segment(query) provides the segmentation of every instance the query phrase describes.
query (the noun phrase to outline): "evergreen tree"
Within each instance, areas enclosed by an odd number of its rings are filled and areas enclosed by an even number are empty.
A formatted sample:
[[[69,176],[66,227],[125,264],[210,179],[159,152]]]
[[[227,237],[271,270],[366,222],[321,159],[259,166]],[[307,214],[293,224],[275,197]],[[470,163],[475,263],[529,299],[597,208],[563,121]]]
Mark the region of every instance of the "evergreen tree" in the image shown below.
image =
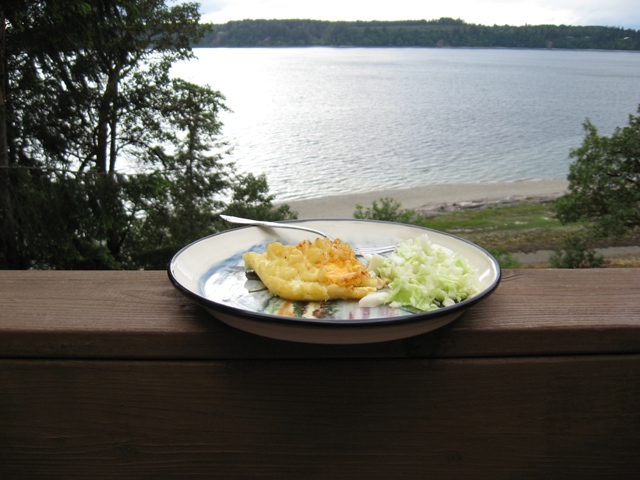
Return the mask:
[[[640,227],[640,105],[637,115],[630,115],[628,126],[617,128],[611,136],[600,135],[596,127],[588,120],[583,124],[586,134],[582,145],[571,152],[571,157],[575,159],[570,168],[568,193],[556,201],[557,214],[559,219],[565,223],[583,220],[591,222],[595,233],[605,236],[613,235],[622,236]]]
[[[216,221],[216,213],[224,209],[238,183],[248,179],[235,176],[233,166],[223,161],[227,147],[217,140],[222,126],[217,116],[225,107],[222,93],[170,77],[171,64],[192,57],[191,46],[207,31],[199,25],[198,4],[185,3],[169,7],[164,0],[41,0],[14,2],[3,10],[2,89],[0,205],[0,268],[162,268],[179,246],[224,227]],[[285,217],[294,215],[287,210],[277,210]]]

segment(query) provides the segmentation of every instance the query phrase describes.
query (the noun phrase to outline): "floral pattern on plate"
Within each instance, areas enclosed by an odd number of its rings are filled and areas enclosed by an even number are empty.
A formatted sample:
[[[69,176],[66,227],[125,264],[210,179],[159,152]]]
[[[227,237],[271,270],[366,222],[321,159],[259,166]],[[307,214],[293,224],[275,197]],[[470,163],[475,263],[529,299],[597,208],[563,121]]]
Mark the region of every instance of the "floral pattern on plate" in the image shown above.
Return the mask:
[[[272,295],[258,277],[250,274],[246,271],[242,257],[244,252],[240,252],[211,267],[200,280],[200,294],[206,298],[216,302],[243,310],[280,316],[303,318],[312,318],[336,320],[364,320],[372,318],[389,318],[411,314],[409,310],[392,308],[387,306],[371,307],[361,307],[356,300],[335,300],[320,302],[294,302]],[[265,252],[267,241],[251,247],[250,251]]]

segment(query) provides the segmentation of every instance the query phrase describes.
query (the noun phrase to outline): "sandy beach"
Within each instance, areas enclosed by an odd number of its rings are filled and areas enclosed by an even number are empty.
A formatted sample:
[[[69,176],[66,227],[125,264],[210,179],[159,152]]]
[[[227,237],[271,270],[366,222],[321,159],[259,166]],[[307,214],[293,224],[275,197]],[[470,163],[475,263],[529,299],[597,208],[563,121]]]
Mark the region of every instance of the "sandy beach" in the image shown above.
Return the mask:
[[[567,180],[542,180],[540,181],[521,181],[497,183],[446,184],[404,189],[388,190],[366,193],[329,196],[313,199],[289,202],[284,202],[291,206],[292,210],[297,211],[299,219],[352,219],[357,205],[361,205],[365,208],[372,207],[372,202],[388,197],[400,202],[402,209],[415,209],[428,208],[440,205],[469,202],[484,202],[515,198],[558,196],[562,195],[566,190],[568,184]]]

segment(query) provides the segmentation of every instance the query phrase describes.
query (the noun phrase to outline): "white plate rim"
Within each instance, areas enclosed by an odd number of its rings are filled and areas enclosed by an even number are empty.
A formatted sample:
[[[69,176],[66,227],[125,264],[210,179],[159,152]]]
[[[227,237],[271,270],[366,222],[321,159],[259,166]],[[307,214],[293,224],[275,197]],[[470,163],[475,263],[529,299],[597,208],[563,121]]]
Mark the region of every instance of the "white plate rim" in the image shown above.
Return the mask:
[[[281,223],[300,224],[318,222],[358,222],[373,223],[390,226],[397,225],[423,231],[425,233],[436,233],[467,244],[480,252],[491,262],[496,273],[491,283],[480,292],[468,299],[450,306],[427,312],[408,313],[404,315],[392,317],[377,317],[365,319],[305,318],[284,316],[247,310],[220,303],[202,296],[186,287],[177,279],[174,273],[174,268],[181,255],[198,243],[210,240],[215,237],[232,234],[238,230],[257,229],[261,227],[249,226],[236,228],[216,233],[199,239],[183,247],[172,257],[167,270],[169,279],[176,289],[211,313],[217,311],[231,316],[235,316],[259,322],[275,323],[287,326],[335,329],[374,328],[382,328],[405,323],[423,322],[464,311],[485,299],[496,290],[501,280],[502,274],[498,261],[488,251],[472,242],[458,236],[426,227],[378,220],[340,219],[305,219],[285,221]]]

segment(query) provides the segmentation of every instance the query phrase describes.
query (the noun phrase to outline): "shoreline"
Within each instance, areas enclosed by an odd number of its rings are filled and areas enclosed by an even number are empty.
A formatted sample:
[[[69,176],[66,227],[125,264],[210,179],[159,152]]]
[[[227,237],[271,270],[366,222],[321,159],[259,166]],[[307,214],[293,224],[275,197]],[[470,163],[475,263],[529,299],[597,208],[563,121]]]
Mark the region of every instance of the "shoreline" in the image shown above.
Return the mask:
[[[567,192],[568,180],[524,180],[511,182],[446,184],[432,185],[402,189],[395,189],[353,194],[335,195],[303,200],[283,202],[275,202],[276,205],[286,204],[290,206],[291,210],[297,212],[299,219],[353,219],[357,204],[366,209],[371,207],[373,202],[385,198],[391,198],[401,204],[401,209],[432,210],[444,205],[469,204],[477,206],[498,201],[546,197],[555,198]]]

